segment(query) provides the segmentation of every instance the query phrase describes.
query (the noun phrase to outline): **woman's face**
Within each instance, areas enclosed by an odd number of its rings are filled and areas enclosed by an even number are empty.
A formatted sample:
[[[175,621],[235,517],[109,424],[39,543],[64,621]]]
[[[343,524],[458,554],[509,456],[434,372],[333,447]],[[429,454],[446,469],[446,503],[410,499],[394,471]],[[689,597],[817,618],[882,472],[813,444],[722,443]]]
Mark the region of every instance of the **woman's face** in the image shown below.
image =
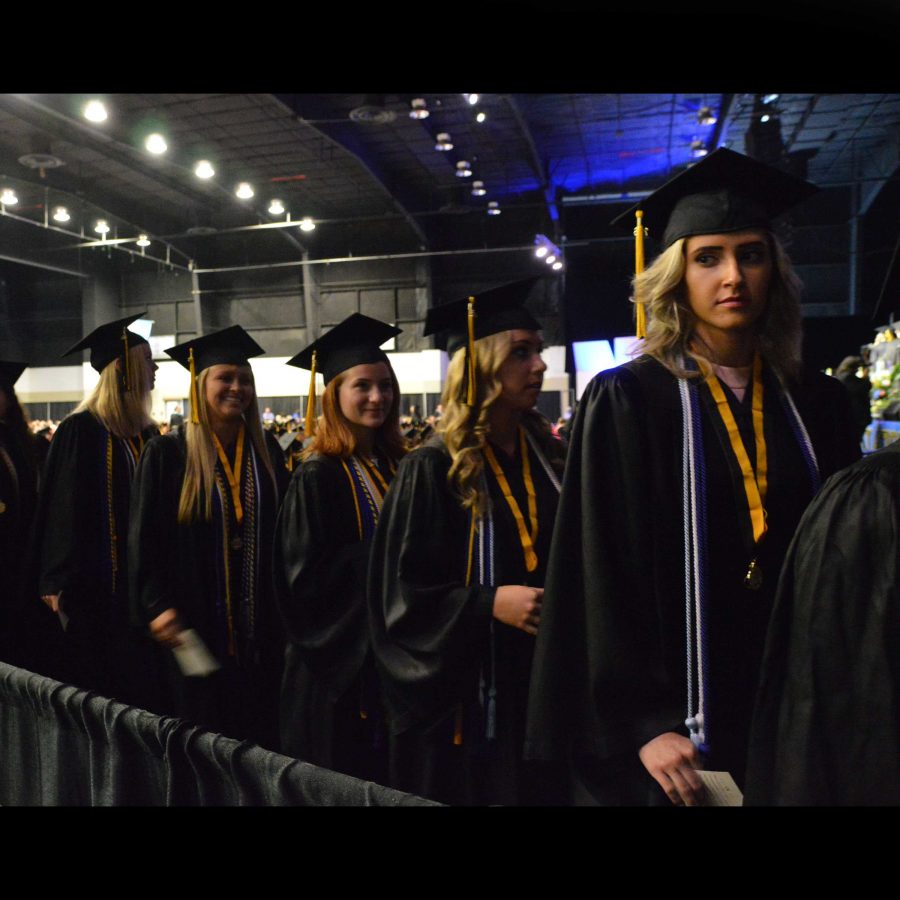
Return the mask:
[[[145,382],[147,391],[152,390],[155,384],[155,374],[158,368],[158,364],[153,360],[152,351],[148,343],[141,345],[142,358],[145,365]]]
[[[254,397],[255,391],[251,370],[249,366],[222,364],[209,367],[206,378],[205,391],[208,413],[211,424],[226,423],[233,423],[241,420]]]
[[[543,341],[541,332],[537,331],[515,329],[510,332],[511,346],[509,353],[501,365],[498,374],[503,389],[498,401],[512,408],[524,411],[532,409],[535,405],[543,384],[543,377],[548,365],[542,360]]]
[[[688,304],[697,321],[696,331],[702,337],[715,337],[714,332],[753,329],[765,309],[774,266],[771,249],[765,230],[754,229],[734,233],[693,236],[686,240],[686,266],[684,280]]]
[[[392,407],[394,396],[394,390],[390,370],[387,364],[382,362],[354,366],[342,373],[342,379],[337,392],[340,411],[351,425],[377,429],[384,423]]]

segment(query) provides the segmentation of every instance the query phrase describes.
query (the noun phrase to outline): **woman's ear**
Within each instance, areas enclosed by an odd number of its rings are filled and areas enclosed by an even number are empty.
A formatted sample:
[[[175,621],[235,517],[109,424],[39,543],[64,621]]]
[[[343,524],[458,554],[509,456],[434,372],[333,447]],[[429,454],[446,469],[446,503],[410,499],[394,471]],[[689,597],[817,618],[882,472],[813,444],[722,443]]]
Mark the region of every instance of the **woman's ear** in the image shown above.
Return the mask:
[[[121,357],[115,359],[116,367],[116,371],[119,373],[123,372],[122,371],[122,363],[123,361]]]

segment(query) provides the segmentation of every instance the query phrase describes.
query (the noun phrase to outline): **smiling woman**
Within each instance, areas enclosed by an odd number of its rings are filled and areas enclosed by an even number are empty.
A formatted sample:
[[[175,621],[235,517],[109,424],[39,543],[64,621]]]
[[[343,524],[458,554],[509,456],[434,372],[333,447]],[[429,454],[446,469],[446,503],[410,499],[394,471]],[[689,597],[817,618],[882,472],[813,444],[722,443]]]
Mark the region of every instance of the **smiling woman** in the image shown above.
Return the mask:
[[[847,399],[838,382],[801,366],[800,284],[772,229],[771,220],[815,190],[811,185],[728,150],[718,150],[644,200],[646,224],[663,234],[664,251],[634,282],[635,296],[648,310],[649,326],[639,359],[596,376],[584,391],[573,428],[570,455],[550,557],[543,622],[537,642],[529,712],[527,752],[534,758],[574,760],[574,802],[612,804],[674,803],[694,806],[704,799],[697,768],[722,769],[743,785],[749,729],[765,633],[782,562],[802,512],[824,478],[857,458]]]
[[[275,518],[287,478],[283,455],[274,439],[261,428],[252,371],[247,359],[264,352],[239,325],[170,348],[167,353],[191,372],[191,419],[178,431],[150,443],[136,477],[129,546],[132,578],[131,596],[137,615],[160,645],[182,652],[198,634],[219,667],[202,675],[186,673],[167,652],[164,664],[171,693],[162,712],[183,716],[204,727],[235,738],[252,740],[278,750],[276,706],[283,642],[273,602],[270,565]]]

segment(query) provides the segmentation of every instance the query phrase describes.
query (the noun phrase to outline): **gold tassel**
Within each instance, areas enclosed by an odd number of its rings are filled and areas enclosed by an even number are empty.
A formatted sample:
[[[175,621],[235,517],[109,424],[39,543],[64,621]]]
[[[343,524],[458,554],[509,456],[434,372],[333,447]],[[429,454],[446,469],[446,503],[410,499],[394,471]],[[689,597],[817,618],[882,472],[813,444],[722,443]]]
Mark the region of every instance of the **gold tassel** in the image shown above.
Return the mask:
[[[643,225],[643,211],[639,208],[636,212],[637,225],[634,231],[635,239],[635,274],[639,276],[644,270],[644,238],[646,231]],[[645,305],[635,292],[636,312],[636,335],[639,339],[647,337]]]
[[[310,383],[307,407],[305,419],[305,430],[307,438],[312,436],[315,432],[315,412],[316,390],[317,351],[313,350],[312,357]]]
[[[124,346],[124,391],[129,392],[131,385],[131,379],[129,353],[129,348],[127,335],[128,333],[127,328],[123,328],[122,339]]]
[[[476,400],[476,385],[475,374],[476,370],[475,359],[475,297],[471,295],[468,299],[467,321],[468,325],[468,379],[466,405],[470,407],[474,407]]]
[[[190,419],[192,423],[199,424],[199,395],[195,367],[195,363],[192,346],[189,350],[189,366],[191,382],[190,392],[191,414]]]

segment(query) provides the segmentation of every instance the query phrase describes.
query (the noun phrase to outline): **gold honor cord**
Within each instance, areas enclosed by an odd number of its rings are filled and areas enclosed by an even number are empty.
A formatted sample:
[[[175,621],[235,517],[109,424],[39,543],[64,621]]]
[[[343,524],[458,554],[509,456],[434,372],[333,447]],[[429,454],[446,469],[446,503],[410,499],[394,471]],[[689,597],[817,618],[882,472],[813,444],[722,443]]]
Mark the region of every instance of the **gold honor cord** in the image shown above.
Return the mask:
[[[767,451],[764,433],[762,363],[760,354],[756,352],[753,365],[752,416],[756,450],[756,472],[752,467],[737,425],[719,380],[712,371],[708,370],[705,364],[700,365],[715,400],[718,411],[726,427],[732,448],[741,469],[752,525],[754,541],[757,546],[767,531],[765,501],[767,490]],[[752,589],[758,589],[761,584],[762,576],[757,560],[753,558],[745,577],[745,585]]]
[[[365,470],[375,479],[377,484],[380,489],[381,493],[383,499],[388,489],[388,484],[380,472],[375,464],[361,456],[356,457],[361,461]]]
[[[467,362],[468,370],[468,380],[466,401],[466,405],[470,407],[474,407],[477,394],[475,376],[476,371],[475,356],[475,296],[468,297],[467,316],[468,340],[468,358]]]
[[[190,420],[192,423],[199,424],[199,393],[192,346],[189,350],[189,369],[191,381],[190,392],[191,414]]]
[[[306,437],[311,437],[315,431],[315,413],[316,391],[317,351],[313,350],[312,356],[310,382],[305,420],[305,429]]]
[[[643,225],[643,211],[639,208],[636,212],[636,226],[634,230],[635,240],[635,274],[639,276],[644,270],[644,238],[646,231]],[[646,312],[644,304],[635,292],[636,316],[636,338],[646,338]]]
[[[226,454],[217,436],[213,434],[214,443],[231,491],[236,520],[240,524],[243,519],[243,510],[240,497],[240,480],[244,447],[245,427],[242,422],[238,436],[234,470],[230,464]]]
[[[515,498],[512,494],[509,484],[501,468],[491,447],[486,444],[483,452],[500,486],[506,501],[515,519],[524,554],[527,572],[533,572],[537,567],[538,561],[534,546],[538,532],[538,525],[536,497],[527,450],[525,430],[520,426],[519,433],[524,478],[528,500],[528,512],[531,529],[530,535],[526,526],[522,512]]]
[[[364,535],[361,513],[358,500],[354,481],[348,466],[345,460],[341,458],[341,464],[344,470],[348,480],[356,514],[358,529],[359,539],[362,540]]]

